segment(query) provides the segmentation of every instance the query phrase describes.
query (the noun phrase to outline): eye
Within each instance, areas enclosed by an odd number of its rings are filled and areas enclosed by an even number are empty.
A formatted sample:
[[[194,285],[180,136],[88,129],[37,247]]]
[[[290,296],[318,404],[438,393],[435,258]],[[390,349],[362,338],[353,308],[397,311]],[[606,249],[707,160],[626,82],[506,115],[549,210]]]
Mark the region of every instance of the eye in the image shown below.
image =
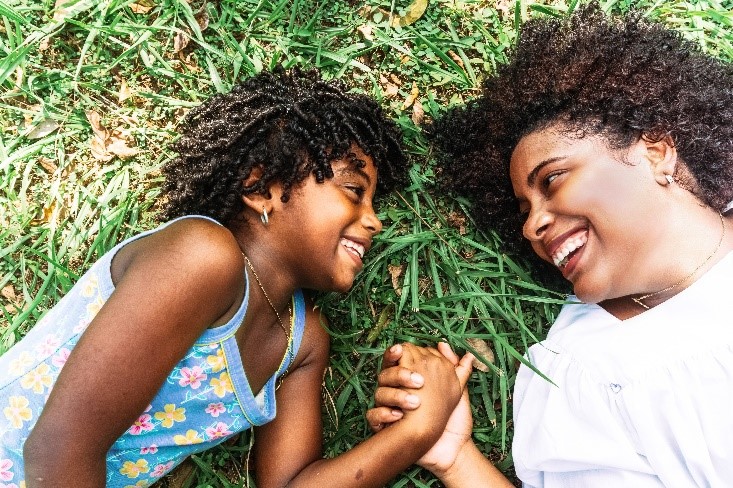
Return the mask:
[[[366,190],[364,187],[357,185],[349,184],[351,185],[345,185],[346,188],[356,196],[358,200],[361,200]]]
[[[542,181],[542,184],[545,189],[549,188],[552,182],[556,180],[557,178],[558,177],[564,173],[564,171],[554,171],[547,174]]]

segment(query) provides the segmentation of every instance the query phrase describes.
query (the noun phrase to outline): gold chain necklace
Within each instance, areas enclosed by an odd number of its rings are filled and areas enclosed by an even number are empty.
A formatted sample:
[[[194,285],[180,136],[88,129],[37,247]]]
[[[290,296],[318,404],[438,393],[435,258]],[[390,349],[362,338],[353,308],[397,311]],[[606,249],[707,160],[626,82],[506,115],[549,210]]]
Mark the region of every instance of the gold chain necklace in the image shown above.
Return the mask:
[[[246,255],[242,253],[246,263],[254,276],[266,300],[275,314],[279,324],[285,335],[287,340],[286,349],[290,359],[287,368],[280,377],[280,382],[277,387],[278,389],[288,371],[290,366],[294,360],[294,352],[291,346],[291,332],[286,328],[282,319],[274,305],[270,299],[257,274],[251,262]],[[292,319],[292,305],[289,305],[288,310],[288,318]]]
[[[642,301],[649,298],[674,289],[690,279],[706,264],[710,261],[720,248],[724,239],[725,233],[725,225],[722,214],[720,212],[719,214],[722,230],[719,242],[713,252],[698,266],[688,275],[681,280],[659,291],[638,297],[639,298],[634,297],[630,298],[636,303],[647,310],[651,308]]]

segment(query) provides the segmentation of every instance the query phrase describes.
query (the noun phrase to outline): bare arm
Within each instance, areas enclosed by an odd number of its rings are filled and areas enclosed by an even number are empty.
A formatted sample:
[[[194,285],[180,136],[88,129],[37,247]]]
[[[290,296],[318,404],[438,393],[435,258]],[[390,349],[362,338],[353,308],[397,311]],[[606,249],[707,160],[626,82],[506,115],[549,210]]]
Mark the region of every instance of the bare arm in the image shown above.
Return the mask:
[[[59,376],[42,414],[24,446],[27,487],[104,487],[106,470],[106,452],[146,407],[174,366],[206,328],[235,305],[237,290],[243,287],[242,270],[233,264],[232,258],[241,260],[233,237],[214,223],[183,221],[134,243],[137,253],[124,255],[129,258],[113,293],[93,320],[74,349]]]
[[[431,380],[432,386],[425,390],[424,410],[413,412],[405,417],[405,421],[366,440],[349,451],[333,459],[321,459],[321,443],[322,435],[320,395],[323,372],[328,362],[328,337],[321,327],[319,317],[310,315],[308,327],[314,329],[307,332],[310,351],[301,364],[284,382],[278,393],[278,415],[273,422],[257,429],[255,445],[258,487],[302,486],[327,487],[358,487],[381,486],[413,463],[436,441],[450,412],[460,396],[460,386],[450,363],[434,353],[423,350],[414,352],[415,368]]]

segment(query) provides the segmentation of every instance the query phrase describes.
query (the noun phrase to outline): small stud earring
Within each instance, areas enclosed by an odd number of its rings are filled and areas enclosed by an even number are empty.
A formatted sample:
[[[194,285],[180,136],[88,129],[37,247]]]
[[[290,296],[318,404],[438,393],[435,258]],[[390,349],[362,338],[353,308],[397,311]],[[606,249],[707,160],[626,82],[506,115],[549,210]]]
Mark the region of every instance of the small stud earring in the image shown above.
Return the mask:
[[[264,225],[268,225],[269,221],[269,219],[267,211],[265,207],[263,205],[262,213],[260,217],[261,221]]]
[[[668,184],[671,185],[674,183],[673,177],[671,175],[667,174],[665,174],[665,178]]]

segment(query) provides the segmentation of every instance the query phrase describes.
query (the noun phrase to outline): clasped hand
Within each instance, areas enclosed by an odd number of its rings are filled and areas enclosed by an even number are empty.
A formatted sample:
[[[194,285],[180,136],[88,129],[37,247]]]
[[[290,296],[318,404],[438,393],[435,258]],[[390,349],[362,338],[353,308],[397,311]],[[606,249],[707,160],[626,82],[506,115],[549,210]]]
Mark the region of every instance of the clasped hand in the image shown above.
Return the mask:
[[[437,442],[418,460],[418,464],[440,477],[452,467],[461,449],[471,437],[472,419],[466,384],[471,373],[473,356],[468,353],[460,359],[446,343],[439,343],[437,349],[420,347],[410,344],[394,345],[384,353],[382,370],[378,378],[378,387],[375,393],[375,407],[367,411],[367,419],[372,430],[377,432],[402,419],[406,419],[418,414],[425,423],[424,428],[436,433]]]

